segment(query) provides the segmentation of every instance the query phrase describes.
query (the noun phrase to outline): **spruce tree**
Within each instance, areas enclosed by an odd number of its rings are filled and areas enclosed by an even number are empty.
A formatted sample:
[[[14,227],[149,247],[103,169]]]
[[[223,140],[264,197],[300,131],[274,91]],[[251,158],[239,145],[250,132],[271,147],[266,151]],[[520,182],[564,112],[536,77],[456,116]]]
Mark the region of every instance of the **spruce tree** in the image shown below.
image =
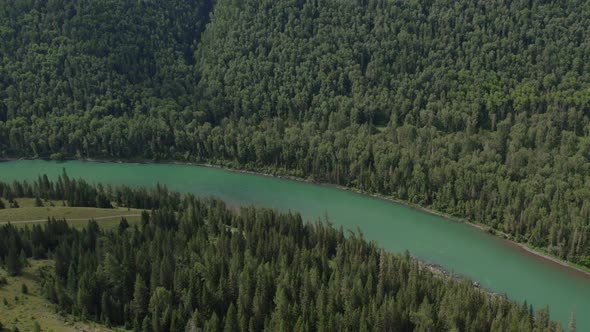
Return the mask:
[[[206,323],[203,330],[205,331],[203,332],[217,332],[219,329],[219,319],[216,313],[214,311],[211,317]]]
[[[238,332],[239,330],[239,325],[238,321],[237,312],[233,303],[231,303],[228,309],[225,317],[224,332]]]
[[[576,323],[575,312],[575,308],[572,308],[571,319],[570,317],[569,328],[569,332],[576,332]]]
[[[133,296],[132,307],[132,312],[135,322],[142,322],[144,317],[147,312],[149,301],[149,291],[145,283],[139,274],[137,274],[135,279]]]
[[[195,309],[195,310],[192,315],[189,319],[187,323],[185,328],[185,332],[197,332],[202,330],[199,327],[199,318],[198,309]]]
[[[149,309],[150,315],[152,319],[152,328],[154,332],[161,332],[169,330],[171,316],[172,312],[171,307],[172,295],[170,291],[162,287],[157,287],[153,293],[150,299],[149,304]]]
[[[8,273],[12,276],[16,276],[21,274],[23,267],[22,261],[17,253],[17,249],[13,247],[12,246],[9,250],[8,255],[6,259],[6,266]]]
[[[24,267],[28,266],[28,262],[27,257],[23,249],[21,249],[19,256],[20,264],[21,262],[21,267],[25,268]]]

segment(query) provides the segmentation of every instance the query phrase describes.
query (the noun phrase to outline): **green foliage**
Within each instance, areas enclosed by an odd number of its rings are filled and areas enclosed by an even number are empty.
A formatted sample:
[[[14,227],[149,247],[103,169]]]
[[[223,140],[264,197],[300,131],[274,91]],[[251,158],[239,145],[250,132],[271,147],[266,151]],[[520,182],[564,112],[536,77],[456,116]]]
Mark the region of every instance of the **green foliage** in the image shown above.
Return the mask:
[[[59,152],[57,153],[52,153],[49,158],[52,160],[61,161],[65,159],[65,157],[63,153]]]
[[[119,233],[123,233],[124,232],[129,228],[129,224],[126,218],[122,218],[119,224],[118,229]]]
[[[572,307],[572,311],[570,320],[568,326],[568,331],[571,332],[576,332],[576,324],[575,311]]]
[[[344,231],[319,222],[303,223],[300,215],[252,207],[230,209],[222,201],[172,193],[161,187],[149,190],[118,187],[109,189],[110,195],[140,204],[151,212],[144,212],[142,224],[126,231],[102,230],[91,220],[83,231],[69,227],[65,221],[49,220],[45,227],[19,228],[10,225],[0,226],[0,245],[7,242],[18,243],[16,249],[26,251],[35,244],[55,260],[54,273],[43,274],[43,293],[63,311],[114,326],[133,326],[133,330],[156,331],[181,330],[227,331],[250,330],[294,331],[309,330],[375,330],[542,331],[556,328],[556,323],[550,321],[548,309],[541,309],[535,316],[529,309],[474,287],[469,280],[459,281],[436,274],[410,257],[391,254],[364,240],[361,234],[344,235]],[[86,191],[87,187],[77,186],[78,190]]]
[[[53,158],[120,158],[167,159],[211,163],[294,175],[380,193],[484,224],[561,258],[590,267],[590,192],[587,179],[590,169],[590,47],[583,37],[590,34],[590,19],[587,2],[428,1],[411,3],[390,1],[201,0],[147,1],[36,1],[13,5],[5,0],[0,5],[0,124],[0,155]]]
[[[236,309],[233,303],[231,303],[225,315],[225,320],[223,332],[238,332],[240,331],[239,327],[237,314]]]
[[[21,293],[27,295],[28,293],[28,288],[26,284],[24,283],[22,283],[21,288]]]
[[[7,271],[8,271],[9,275],[13,276],[20,275],[22,271],[23,267],[23,264],[17,252],[16,244],[12,245],[11,245],[5,258],[5,262]]]
[[[171,307],[172,303],[171,293],[165,288],[161,287],[157,287],[153,293],[150,299],[149,304],[149,312],[152,319],[152,331],[157,332],[162,332],[170,330]]]
[[[133,300],[131,306],[134,319],[135,322],[142,322],[147,312],[149,300],[149,291],[144,282],[140,274],[137,274],[134,285]]]

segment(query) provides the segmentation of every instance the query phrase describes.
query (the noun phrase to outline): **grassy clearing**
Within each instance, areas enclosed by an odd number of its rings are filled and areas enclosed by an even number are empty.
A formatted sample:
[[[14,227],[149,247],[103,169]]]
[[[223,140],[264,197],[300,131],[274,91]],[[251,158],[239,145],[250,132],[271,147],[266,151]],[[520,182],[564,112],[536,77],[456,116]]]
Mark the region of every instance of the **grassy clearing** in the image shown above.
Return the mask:
[[[39,273],[40,269],[47,269],[51,270],[53,267],[53,262],[48,260],[29,260],[30,266],[25,268],[22,276],[14,277],[7,277],[7,273],[0,267],[0,278],[6,277],[7,281],[6,285],[0,285],[0,322],[5,328],[12,329],[16,327],[21,331],[33,331],[35,321],[39,324],[42,331],[67,331],[114,331],[103,326],[87,322],[79,322],[75,321],[74,317],[67,315],[62,315],[56,312],[55,306],[43,298],[41,294],[41,287]],[[22,289],[24,283],[28,289],[27,294],[23,294]]]
[[[100,228],[106,230],[110,230],[114,229],[118,227],[121,220],[121,217],[111,217],[113,218],[96,220]],[[87,226],[90,218],[82,220],[70,220],[66,219],[68,224],[76,229],[81,230]],[[14,226],[19,228],[30,227],[34,225],[42,225],[46,223],[46,221],[39,222],[23,223],[12,223]],[[128,224],[132,226],[140,222],[140,217],[126,217]],[[0,222],[0,226],[2,226],[2,222]]]
[[[10,208],[8,202],[5,202],[7,209],[0,209],[0,225],[9,222],[15,225],[22,226],[26,225],[43,224],[50,217],[54,217],[60,219],[65,218],[73,227],[80,228],[86,226],[89,219],[96,219],[100,226],[106,229],[116,227],[121,220],[121,216],[136,215],[141,214],[141,210],[135,209],[120,208],[106,209],[79,207],[65,207],[61,201],[43,201],[44,207],[35,207],[35,199],[23,198],[16,199],[20,207],[18,208]],[[139,221],[140,217],[126,217],[130,224]]]
[[[111,219],[105,219],[97,220],[99,227],[103,229],[108,230],[114,229],[118,227],[121,220],[121,217],[115,217]],[[88,225],[88,220],[74,220],[76,221],[67,220],[68,224],[76,229],[81,230]],[[140,222],[140,217],[127,217],[128,224],[132,226]],[[30,226],[36,224],[44,224],[44,222],[39,223],[16,224],[17,227],[21,227]]]

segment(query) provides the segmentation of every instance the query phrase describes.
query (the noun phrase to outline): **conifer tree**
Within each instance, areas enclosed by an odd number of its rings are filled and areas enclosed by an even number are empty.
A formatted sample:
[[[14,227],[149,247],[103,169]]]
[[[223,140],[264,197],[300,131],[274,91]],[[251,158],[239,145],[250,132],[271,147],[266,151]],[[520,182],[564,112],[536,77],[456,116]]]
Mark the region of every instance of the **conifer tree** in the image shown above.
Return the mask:
[[[576,321],[575,312],[575,308],[572,308],[571,318],[570,319],[568,327],[569,328],[569,332],[576,332]]]
[[[143,280],[139,274],[137,273],[134,285],[133,297],[132,306],[132,310],[134,321],[138,322],[142,322],[144,317],[147,312],[149,301],[149,294],[148,289]]]
[[[16,276],[21,274],[23,268],[23,264],[21,259],[17,251],[16,247],[11,246],[11,247],[8,252],[8,254],[6,258],[6,266],[8,273],[12,276]]]
[[[219,331],[219,325],[220,325],[218,316],[217,315],[214,311],[211,317],[206,323],[203,330],[205,332],[215,332]]]
[[[232,302],[229,306],[229,307],[225,316],[225,322],[223,331],[226,332],[240,332],[237,314],[235,307],[233,303]]]
[[[170,321],[172,312],[171,305],[172,300],[170,291],[162,287],[157,287],[153,293],[150,299],[149,304],[149,312],[152,319],[152,330],[155,332],[161,332],[168,331],[170,326]]]

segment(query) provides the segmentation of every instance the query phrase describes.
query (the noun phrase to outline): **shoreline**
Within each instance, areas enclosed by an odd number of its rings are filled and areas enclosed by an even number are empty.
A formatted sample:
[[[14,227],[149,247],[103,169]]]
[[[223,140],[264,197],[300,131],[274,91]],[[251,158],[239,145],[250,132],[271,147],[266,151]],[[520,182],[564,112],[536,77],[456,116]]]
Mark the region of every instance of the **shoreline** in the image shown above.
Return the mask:
[[[514,240],[507,234],[489,227],[485,225],[472,222],[465,219],[453,216],[418,205],[381,194],[366,192],[362,190],[331,183],[289,175],[274,174],[260,170],[240,169],[222,165],[209,163],[184,162],[173,160],[160,160],[156,161],[145,159],[116,159],[102,158],[98,159],[90,158],[81,158],[83,159],[70,158],[61,161],[75,161],[105,163],[124,163],[173,165],[196,166],[218,169],[230,172],[244,174],[269,177],[322,186],[332,188],[386,201],[390,203],[398,204],[415,210],[446,219],[453,222],[462,223],[489,234],[502,241],[528,254],[548,261],[581,274],[590,278],[590,269],[578,265],[574,263],[563,260],[537,248],[533,248],[524,243],[518,242]],[[0,162],[7,161],[30,160],[43,160],[50,161],[49,159],[39,158],[11,158],[5,157],[0,159]],[[435,265],[437,270],[444,274],[445,272],[444,268],[430,262],[418,260],[428,266]]]

